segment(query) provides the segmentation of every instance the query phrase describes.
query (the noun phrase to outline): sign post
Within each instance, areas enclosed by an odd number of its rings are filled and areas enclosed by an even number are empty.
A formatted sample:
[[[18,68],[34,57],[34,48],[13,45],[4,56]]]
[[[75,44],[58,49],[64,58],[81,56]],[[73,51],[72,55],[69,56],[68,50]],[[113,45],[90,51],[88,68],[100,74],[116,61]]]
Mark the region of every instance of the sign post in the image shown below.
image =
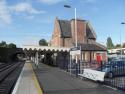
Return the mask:
[[[81,64],[80,64],[81,63],[81,48],[80,47],[74,47],[70,49],[70,75],[72,71],[72,62],[73,60],[72,59],[74,59],[75,60],[75,64],[76,65],[75,68],[76,68],[76,72],[75,73],[76,73],[76,78],[78,76],[78,72],[81,72],[80,70],[81,70]],[[77,62],[80,61],[80,62]],[[80,65],[78,66],[78,65]],[[79,64],[78,64],[79,63]],[[78,68],[79,67],[79,68]]]

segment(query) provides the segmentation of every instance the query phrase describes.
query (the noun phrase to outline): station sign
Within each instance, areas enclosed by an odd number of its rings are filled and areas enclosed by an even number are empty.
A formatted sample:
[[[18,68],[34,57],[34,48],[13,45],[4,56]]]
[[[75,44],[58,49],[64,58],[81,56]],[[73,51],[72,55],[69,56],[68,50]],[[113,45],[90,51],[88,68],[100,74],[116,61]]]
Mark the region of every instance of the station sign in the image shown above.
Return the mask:
[[[75,51],[80,50],[80,49],[79,45],[78,47],[74,47],[70,48],[70,51]]]
[[[81,50],[80,47],[72,47],[74,48],[70,48],[70,55],[80,55],[81,54]]]

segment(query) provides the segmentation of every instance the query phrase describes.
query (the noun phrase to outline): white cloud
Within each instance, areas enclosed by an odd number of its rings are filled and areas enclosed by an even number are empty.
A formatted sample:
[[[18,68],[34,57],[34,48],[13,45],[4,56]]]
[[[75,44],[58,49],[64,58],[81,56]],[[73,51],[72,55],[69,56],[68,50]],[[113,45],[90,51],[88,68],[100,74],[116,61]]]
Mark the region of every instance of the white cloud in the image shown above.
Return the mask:
[[[38,14],[45,13],[45,11],[38,10],[33,7],[30,3],[19,3],[15,5],[10,5],[12,6],[7,5],[7,4],[6,0],[0,0],[0,23],[10,24],[12,21],[13,20],[12,17],[13,14],[27,13],[28,15],[27,14],[27,19],[33,19],[35,14]],[[19,14],[18,16],[20,16]]]
[[[32,14],[38,14],[45,13],[45,11],[41,11],[34,8],[33,7],[31,4],[27,3],[20,3],[11,7],[10,8],[11,10],[17,13],[23,13],[21,12]]]
[[[12,19],[11,20],[11,15],[5,0],[0,0],[0,23],[1,21],[8,24],[11,23]]]
[[[55,4],[66,0],[37,0],[39,1],[46,4]]]

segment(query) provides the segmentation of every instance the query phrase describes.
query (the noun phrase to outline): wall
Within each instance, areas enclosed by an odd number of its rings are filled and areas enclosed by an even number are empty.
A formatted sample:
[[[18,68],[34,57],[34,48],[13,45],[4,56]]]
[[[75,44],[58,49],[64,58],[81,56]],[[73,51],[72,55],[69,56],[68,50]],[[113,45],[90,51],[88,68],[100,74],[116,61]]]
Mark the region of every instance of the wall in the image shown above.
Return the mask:
[[[77,20],[77,42],[80,43],[85,43],[86,41],[86,23],[82,20]],[[72,35],[72,39],[75,43],[76,32],[75,34],[75,20],[72,20],[71,23],[71,29]]]
[[[59,25],[57,19],[55,19],[54,30],[51,41],[49,42],[51,42],[50,45],[55,47],[59,47],[61,43],[60,42],[60,30]]]

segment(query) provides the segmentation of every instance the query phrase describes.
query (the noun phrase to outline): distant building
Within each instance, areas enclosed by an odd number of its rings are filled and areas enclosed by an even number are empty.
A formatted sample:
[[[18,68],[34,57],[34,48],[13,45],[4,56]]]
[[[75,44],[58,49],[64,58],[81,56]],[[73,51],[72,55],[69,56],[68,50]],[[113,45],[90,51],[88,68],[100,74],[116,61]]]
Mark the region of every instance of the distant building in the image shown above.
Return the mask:
[[[89,62],[87,61],[92,62],[96,60],[97,60],[97,55],[100,55],[101,56],[101,60],[106,61],[107,61],[107,51],[106,47],[105,47],[102,45],[96,42],[97,35],[96,34],[89,21],[80,19],[77,19],[77,38],[78,46],[81,46],[82,52],[82,56],[83,60]],[[61,20],[56,17],[54,26],[54,30],[52,36],[52,40],[51,38],[50,43],[49,45],[55,47],[74,47],[75,45],[75,21],[74,19],[68,20]]]
[[[110,54],[115,54],[120,55],[122,55],[120,54],[125,55],[125,48],[115,48],[117,49],[112,49],[108,50],[109,55]]]

